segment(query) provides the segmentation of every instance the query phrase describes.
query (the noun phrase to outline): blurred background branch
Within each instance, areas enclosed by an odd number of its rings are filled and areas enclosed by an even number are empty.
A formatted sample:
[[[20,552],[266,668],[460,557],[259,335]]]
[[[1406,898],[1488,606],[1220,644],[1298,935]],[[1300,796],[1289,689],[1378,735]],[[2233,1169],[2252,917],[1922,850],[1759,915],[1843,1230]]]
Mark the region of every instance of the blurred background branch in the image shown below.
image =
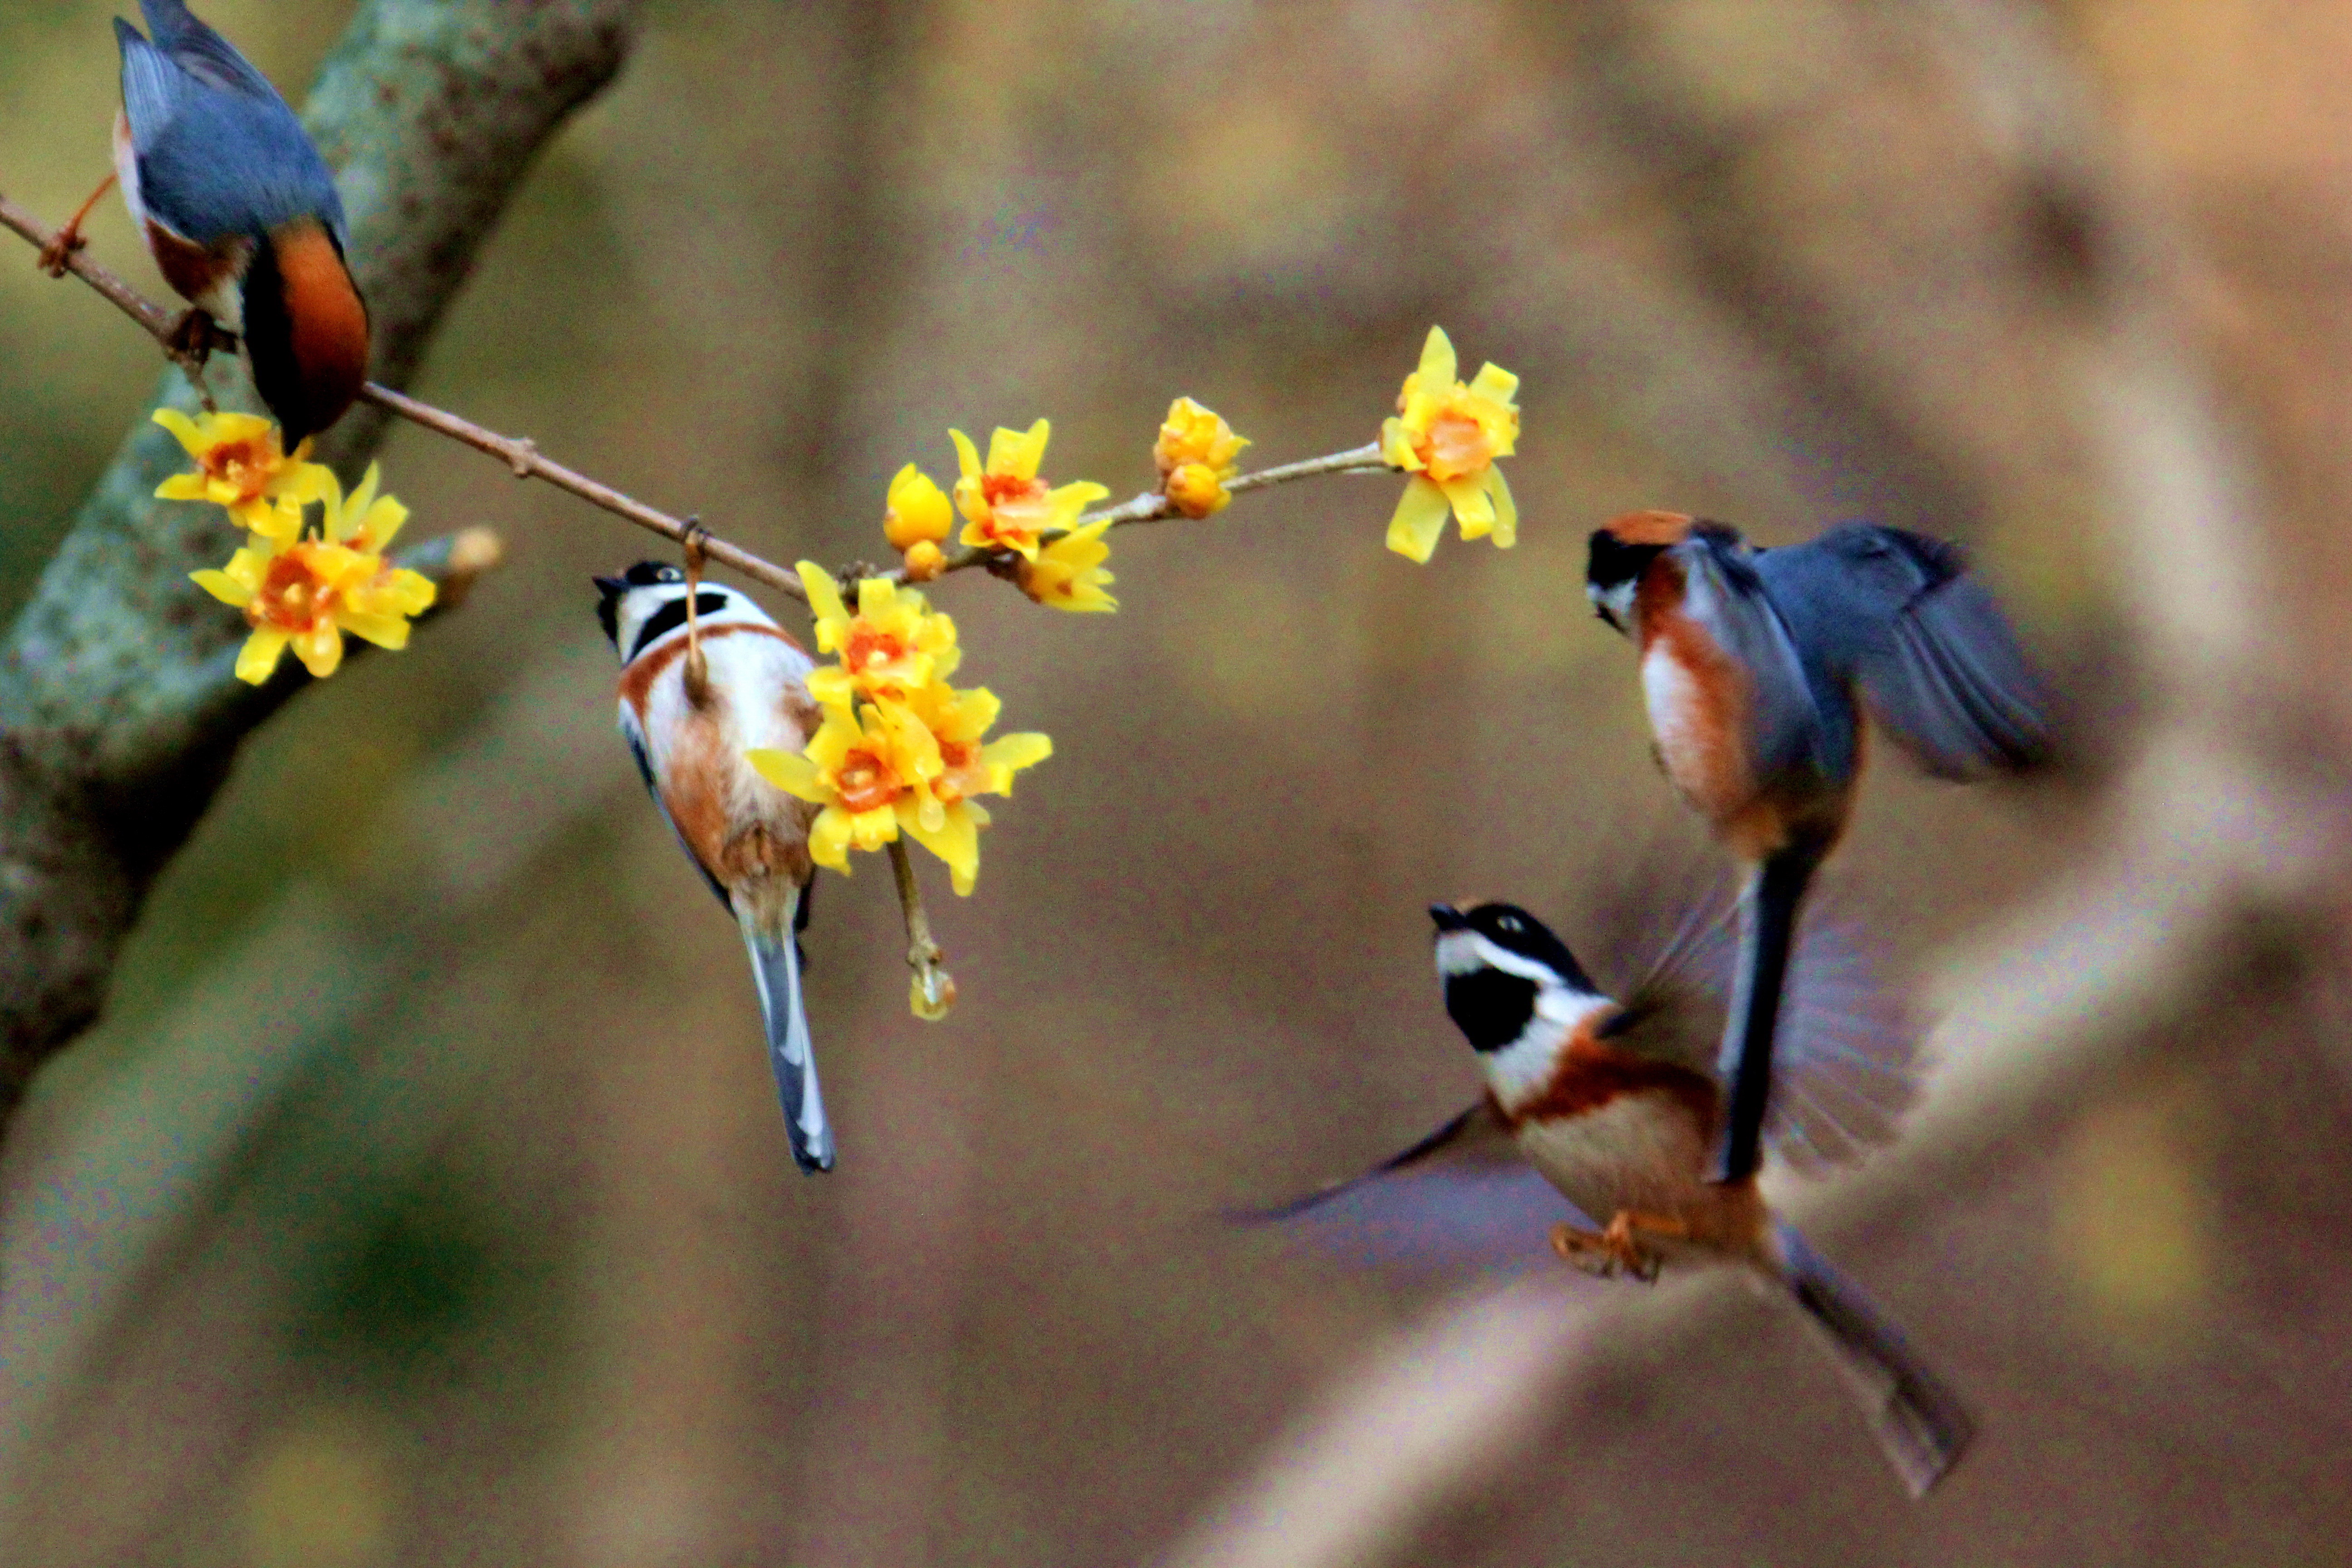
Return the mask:
[[[153,500],[155,485],[184,462],[169,434],[142,422],[100,479],[0,647],[0,1120],[13,1111],[33,1073],[99,1013],[121,942],[156,876],[205,811],[241,741],[301,682],[248,688],[233,679],[234,646],[245,629],[208,603],[187,574],[226,559],[236,530],[215,509]],[[619,68],[636,6],[628,0],[565,0],[520,11],[494,0],[373,0],[361,8],[311,92],[305,121],[338,174],[349,214],[355,275],[372,310],[376,375],[396,386],[406,380],[507,198],[548,134]],[[383,412],[362,406],[324,440],[320,456],[352,480],[382,437]],[[239,366],[220,356],[207,374],[225,401],[255,407]],[[194,389],[173,370],[156,395],[167,406],[194,407]]]

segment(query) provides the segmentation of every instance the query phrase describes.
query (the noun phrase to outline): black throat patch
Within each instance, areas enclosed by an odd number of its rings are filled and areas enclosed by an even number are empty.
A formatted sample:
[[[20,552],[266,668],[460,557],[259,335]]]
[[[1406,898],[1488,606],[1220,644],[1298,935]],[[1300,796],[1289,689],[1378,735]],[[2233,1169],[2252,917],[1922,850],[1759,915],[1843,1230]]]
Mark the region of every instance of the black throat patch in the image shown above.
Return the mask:
[[[1536,982],[1496,968],[1481,968],[1464,974],[1447,976],[1444,984],[1446,1011],[1476,1051],[1485,1055],[1506,1048],[1520,1038],[1534,1015],[1538,993]]]

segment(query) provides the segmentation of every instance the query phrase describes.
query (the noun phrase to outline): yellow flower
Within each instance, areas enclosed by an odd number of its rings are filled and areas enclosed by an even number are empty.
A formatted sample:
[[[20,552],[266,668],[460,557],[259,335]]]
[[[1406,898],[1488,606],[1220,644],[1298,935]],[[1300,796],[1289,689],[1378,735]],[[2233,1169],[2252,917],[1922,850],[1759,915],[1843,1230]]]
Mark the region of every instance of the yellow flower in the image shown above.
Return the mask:
[[[983,468],[972,441],[960,430],[950,431],[958,452],[961,474],[954,491],[956,506],[969,524],[959,538],[964,545],[1013,551],[1031,562],[1037,558],[1041,533],[1071,528],[1087,503],[1108,497],[1107,488],[1086,480],[1050,489],[1037,475],[1050,434],[1049,421],[1040,417],[1025,434],[1000,426],[992,433],[987,462]]]
[[[847,874],[849,848],[873,852],[898,838],[902,801],[911,805],[917,756],[909,752],[905,726],[893,722],[874,705],[824,707],[819,730],[801,753],[758,748],[745,753],[751,765],[774,786],[821,807],[810,829],[810,857],[818,865]]]
[[[937,683],[910,693],[905,704],[888,704],[916,754],[913,799],[899,805],[899,824],[908,835],[948,864],[955,893],[963,897],[973,891],[978,869],[978,832],[991,821],[988,812],[971,797],[984,794],[1010,795],[1013,774],[1052,755],[1051,738],[1040,732],[1022,732],[982,742],[1001,710],[1001,701],[985,688],[959,691]]]
[[[1044,734],[1024,733],[982,742],[1001,710],[997,698],[983,689],[960,692],[935,683],[908,694],[907,700],[825,708],[819,731],[800,754],[764,748],[746,753],[752,767],[777,787],[821,807],[811,828],[810,852],[816,864],[847,873],[849,848],[875,851],[904,834],[947,862],[956,893],[968,896],[977,881],[979,830],[991,819],[972,795],[1010,793],[1013,773],[1051,755],[1051,742]]]
[[[323,503],[323,534],[326,542],[363,553],[380,555],[404,525],[410,514],[408,508],[391,495],[379,493],[380,465],[372,462],[357,488],[346,500],[338,479],[331,470],[320,466],[320,499]]]
[[[1455,352],[1442,329],[1432,327],[1417,371],[1406,378],[1399,397],[1399,415],[1383,422],[1382,456],[1391,466],[1412,474],[1389,527],[1387,547],[1421,563],[1430,559],[1450,509],[1465,541],[1491,533],[1498,549],[1516,544],[1517,506],[1494,459],[1513,454],[1518,427],[1517,377],[1488,362],[1467,386],[1457,381]]]
[[[1023,563],[1019,569],[1019,585],[1034,602],[1066,611],[1103,613],[1116,612],[1118,601],[1102,588],[1115,579],[1112,574],[1100,568],[1110,552],[1102,539],[1111,521],[1108,517],[1077,529],[1044,546],[1035,561]]]
[[[288,541],[261,536],[236,552],[224,569],[192,573],[193,579],[214,596],[242,609],[252,630],[236,666],[236,677],[257,686],[270,678],[289,645],[313,676],[323,679],[335,672],[342,656],[341,635],[346,632],[389,649],[404,647],[411,618],[434,603],[435,584],[415,571],[389,567],[379,553],[310,538]]]
[[[1238,436],[1222,416],[1186,395],[1172,403],[1154,447],[1154,457],[1161,482],[1161,491],[1182,515],[1198,520],[1222,510],[1231,500],[1223,484],[1236,472],[1238,453],[1251,442]]]
[[[159,408],[151,416],[153,422],[170,431],[199,466],[198,471],[167,478],[155,492],[158,499],[208,501],[223,506],[242,527],[275,539],[291,540],[300,532],[302,505],[323,498],[333,479],[331,469],[306,460],[311,444],[306,437],[290,458],[282,454],[278,427],[258,416],[236,412],[201,414],[193,419],[177,409]]]
[[[860,580],[857,613],[850,614],[831,575],[814,563],[803,561],[796,567],[815,618],[814,634],[819,652],[839,655],[840,665],[814,670],[808,683],[811,695],[823,705],[849,706],[858,696],[894,697],[952,674],[961,659],[952,618],[929,610],[923,595],[877,577]]]
[[[935,544],[947,537],[951,526],[950,508],[946,494],[911,461],[903,467],[889,483],[883,530],[891,546],[904,553],[921,542]]]

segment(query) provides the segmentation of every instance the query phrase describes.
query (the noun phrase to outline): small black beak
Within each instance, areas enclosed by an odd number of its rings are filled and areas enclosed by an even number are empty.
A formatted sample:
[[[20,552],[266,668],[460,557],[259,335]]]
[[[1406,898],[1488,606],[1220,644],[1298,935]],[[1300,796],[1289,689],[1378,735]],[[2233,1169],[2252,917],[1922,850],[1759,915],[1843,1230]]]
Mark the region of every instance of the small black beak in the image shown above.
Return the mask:
[[[1440,934],[1470,929],[1465,917],[1452,905],[1441,902],[1429,905],[1428,912]]]
[[[600,576],[591,578],[603,598],[608,600],[617,598],[626,591],[628,585],[623,579]]]

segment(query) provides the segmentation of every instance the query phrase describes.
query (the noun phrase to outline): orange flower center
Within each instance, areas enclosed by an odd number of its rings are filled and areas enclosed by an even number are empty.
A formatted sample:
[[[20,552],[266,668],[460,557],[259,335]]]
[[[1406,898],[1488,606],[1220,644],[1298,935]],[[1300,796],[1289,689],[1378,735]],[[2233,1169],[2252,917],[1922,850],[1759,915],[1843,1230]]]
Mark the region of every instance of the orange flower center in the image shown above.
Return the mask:
[[[908,648],[903,637],[877,630],[862,620],[854,622],[845,652],[844,663],[848,668],[858,672],[867,672],[897,663],[907,656]]]
[[[879,753],[863,749],[848,752],[836,772],[834,786],[845,807],[855,815],[890,806],[903,787],[895,771]]]
[[[239,500],[248,501],[259,496],[281,463],[274,443],[266,436],[245,440],[223,442],[210,449],[203,458],[203,467],[209,479],[228,485],[237,492]]]
[[[272,559],[260,590],[247,607],[249,625],[267,625],[290,632],[308,631],[331,616],[337,594],[313,572],[302,548],[298,546]]]
[[[1050,514],[1047,485],[1041,479],[1023,479],[1011,475],[984,474],[981,490],[992,511],[983,531],[992,537],[1016,537],[1033,534],[1042,529]]]
[[[985,770],[979,764],[981,747],[978,743],[940,741],[940,747],[944,771],[934,785],[934,794],[943,805],[953,805],[971,794],[982,792],[986,783]]]
[[[1442,482],[1474,473],[1491,464],[1497,446],[1484,422],[1456,405],[1446,409],[1431,421],[1428,432],[1419,444],[1419,453],[1432,479]]]

